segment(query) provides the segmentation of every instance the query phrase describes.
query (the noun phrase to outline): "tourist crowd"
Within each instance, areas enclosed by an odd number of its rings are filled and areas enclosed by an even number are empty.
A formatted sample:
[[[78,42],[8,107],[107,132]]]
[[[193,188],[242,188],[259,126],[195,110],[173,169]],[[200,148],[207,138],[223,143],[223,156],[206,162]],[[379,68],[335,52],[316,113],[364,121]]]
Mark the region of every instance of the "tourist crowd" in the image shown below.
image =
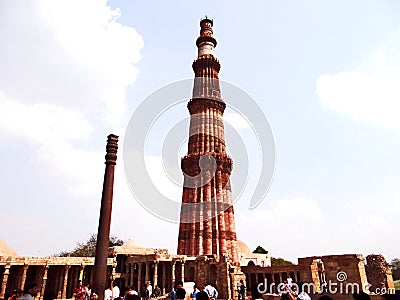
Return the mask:
[[[182,281],[177,281],[173,289],[168,294],[162,295],[161,289],[156,284],[153,288],[149,280],[139,293],[132,287],[124,287],[122,294],[119,287],[114,281],[113,288],[108,287],[104,292],[104,300],[154,300],[158,299],[175,300],[183,300],[189,297],[193,300],[216,300],[218,297],[218,290],[209,282],[205,282],[204,288],[200,291],[195,283],[192,290],[188,295],[185,289]],[[289,276],[278,290],[281,300],[311,300],[311,297],[304,291],[297,291],[298,284],[294,284]],[[40,291],[40,286],[35,283],[26,283],[23,291],[15,289],[8,300],[34,300]],[[74,300],[98,300],[99,294],[93,291],[90,285],[79,281],[77,286],[73,291],[73,296]],[[237,284],[238,300],[246,300],[246,287],[242,279]],[[52,300],[57,299],[56,293],[51,290],[46,290],[43,296],[43,300]],[[362,292],[353,294],[354,300],[367,300],[371,299],[369,295]],[[394,295],[382,295],[382,299],[399,299]],[[320,300],[333,300],[327,295],[323,295],[318,298]]]

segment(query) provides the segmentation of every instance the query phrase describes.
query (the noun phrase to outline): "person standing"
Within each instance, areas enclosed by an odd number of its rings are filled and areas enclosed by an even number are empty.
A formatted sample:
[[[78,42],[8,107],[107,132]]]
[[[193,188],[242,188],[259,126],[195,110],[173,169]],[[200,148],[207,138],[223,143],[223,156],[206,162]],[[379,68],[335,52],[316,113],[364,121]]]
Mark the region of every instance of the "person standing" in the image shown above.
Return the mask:
[[[293,283],[293,279],[291,278],[289,274],[288,273],[287,282],[289,287],[291,287]]]
[[[148,299],[152,296],[153,290],[152,286],[150,281],[147,282],[146,291],[146,298]]]
[[[22,297],[24,293],[19,289],[15,289],[17,290],[14,290],[12,294],[8,299],[11,300],[16,300]]]
[[[112,298],[112,299],[116,299],[120,297],[120,290],[117,284],[115,283],[117,282],[113,282]]]
[[[157,298],[160,297],[161,297],[161,289],[157,286],[159,285],[155,285],[153,292],[153,296]]]
[[[20,299],[23,300],[34,300],[35,296],[36,297],[40,290],[40,286],[34,282],[29,283],[25,284],[24,291],[24,296]]]
[[[238,299],[240,300],[244,300],[245,298],[245,292],[246,288],[244,284],[244,282],[242,279],[239,281],[238,288]]]
[[[183,287],[183,283],[182,281],[178,281],[176,285],[176,289],[175,296],[176,300],[181,300],[185,299],[186,295],[186,291]]]
[[[193,286],[193,291],[190,295],[190,298],[196,299],[196,296],[199,291],[196,284]]]
[[[204,291],[207,293],[210,299],[217,299],[218,297],[218,292],[215,287],[214,287],[209,283],[211,282],[206,281],[205,285],[206,285],[203,290]]]
[[[104,300],[113,300],[113,293],[110,287],[108,287],[104,292]]]
[[[75,300],[84,300],[86,296],[86,289],[82,284],[81,280],[79,280],[78,283],[78,287],[76,287],[73,291],[73,296]]]
[[[92,294],[91,292],[91,295],[90,299],[93,300],[98,300],[99,297],[98,294],[97,295],[94,291]]]
[[[84,284],[84,286],[86,290],[86,295],[85,300],[90,300],[91,296],[91,291],[92,293],[91,289],[91,285],[89,284]]]

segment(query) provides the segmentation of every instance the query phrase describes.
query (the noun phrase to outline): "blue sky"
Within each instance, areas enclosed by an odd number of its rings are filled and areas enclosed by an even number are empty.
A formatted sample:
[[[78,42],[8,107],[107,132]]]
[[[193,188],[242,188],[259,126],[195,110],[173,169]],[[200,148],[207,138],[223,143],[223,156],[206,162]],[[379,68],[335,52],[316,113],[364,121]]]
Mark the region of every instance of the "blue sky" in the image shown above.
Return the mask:
[[[214,19],[214,32],[218,42],[216,54],[222,64],[220,78],[245,90],[258,102],[268,119],[274,134],[276,154],[275,176],[267,196],[255,210],[248,210],[248,190],[235,205],[238,237],[252,248],[262,244],[271,254],[295,261],[297,257],[343,253],[382,254],[389,260],[400,255],[399,228],[397,215],[400,208],[400,158],[400,122],[398,117],[400,93],[400,3],[396,1],[266,1],[259,2],[209,1],[191,1],[39,1],[34,2],[2,1],[0,9],[0,37],[4,42],[0,54],[0,118],[2,214],[0,239],[5,241],[21,255],[47,255],[70,248],[96,231],[104,166],[105,137],[112,132],[121,136],[121,156],[117,166],[112,231],[123,239],[134,239],[143,246],[176,249],[178,225],[157,219],[145,210],[133,199],[124,176],[122,158],[122,141],[130,116],[145,97],[166,84],[193,77],[191,66],[197,52],[195,41],[199,32],[199,19],[206,14]],[[180,188],[170,184],[161,171],[157,145],[149,146],[148,168],[160,189],[180,202]],[[237,130],[247,142],[249,157],[256,157],[253,142],[246,140],[250,128],[243,126]],[[170,114],[170,125],[189,114],[183,104]],[[249,163],[256,168],[257,160]]]

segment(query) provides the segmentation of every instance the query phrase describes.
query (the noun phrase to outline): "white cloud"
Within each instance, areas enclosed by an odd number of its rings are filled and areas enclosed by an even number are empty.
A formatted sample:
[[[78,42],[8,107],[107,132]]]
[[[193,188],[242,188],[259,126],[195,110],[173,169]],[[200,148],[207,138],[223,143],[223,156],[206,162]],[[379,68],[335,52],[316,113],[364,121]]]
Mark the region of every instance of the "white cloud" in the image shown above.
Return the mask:
[[[22,139],[29,142],[37,152],[38,163],[43,163],[76,181],[86,179],[82,184],[88,186],[87,182],[98,169],[93,166],[100,152],[80,149],[78,141],[89,142],[94,130],[104,127],[120,127],[124,125],[125,103],[125,90],[136,78],[137,70],[134,64],[141,58],[140,51],[143,46],[143,39],[134,29],[118,23],[119,9],[113,10],[108,6],[106,1],[90,0],[81,1],[75,0],[54,1],[48,0],[41,0],[32,2],[9,1],[3,2],[0,17],[7,25],[0,28],[0,38],[5,42],[0,50],[0,127],[1,137]],[[83,166],[87,167],[85,172],[75,172]]]
[[[90,151],[77,149],[70,144],[61,139],[54,138],[54,139],[48,141],[38,150],[36,163],[42,167],[46,167],[55,172],[60,173],[68,179],[65,182],[65,187],[71,195],[75,196],[78,199],[87,199],[100,197],[104,168],[104,153],[97,151]]]
[[[5,94],[0,91],[0,129],[4,135],[18,137],[41,143],[55,139],[65,139],[72,140],[82,138],[87,138],[94,128],[84,119],[83,114],[78,111],[61,107],[61,106],[48,103],[36,103],[28,105],[7,97]]]
[[[388,41],[377,50],[372,53],[368,61],[353,70],[342,71],[335,74],[329,74],[321,75],[317,81],[317,94],[322,102],[328,105],[329,108],[338,112],[348,114],[356,120],[366,122],[383,127],[387,129],[400,130],[400,120],[397,113],[400,109],[400,33],[397,33],[392,39]]]
[[[120,11],[109,7],[106,0],[66,0],[6,1],[0,3],[0,37],[2,44],[0,51],[0,136],[4,152],[12,151],[12,167],[6,171],[10,177],[19,182],[14,184],[24,187],[27,191],[12,191],[2,180],[0,187],[6,191],[9,205],[31,208],[32,212],[27,211],[10,210],[10,218],[24,218],[23,214],[35,212],[35,216],[44,222],[31,221],[32,230],[42,231],[43,223],[49,222],[57,228],[51,238],[46,234],[39,238],[34,247],[26,247],[22,241],[16,241],[18,252],[31,255],[38,253],[38,248],[54,249],[59,246],[58,236],[65,236],[63,243],[70,242],[71,246],[80,239],[74,231],[77,225],[82,236],[89,233],[97,218],[98,208],[93,209],[94,201],[100,201],[104,169],[105,131],[123,128],[126,122],[125,89],[135,81],[138,71],[135,65],[141,58],[140,50],[143,46],[143,39],[134,29],[118,22]],[[64,222],[55,223],[60,212],[65,219],[85,218],[88,222]],[[24,229],[17,226],[7,234],[12,238]],[[119,176],[116,185],[126,186],[124,176]],[[0,226],[7,226],[7,221],[2,220]],[[58,212],[50,211],[51,207],[57,207]],[[126,190],[122,198],[129,197]],[[8,158],[3,156],[4,164]]]
[[[125,113],[125,88],[136,79],[137,70],[134,65],[140,58],[140,50],[143,46],[142,37],[132,28],[117,23],[119,10],[111,10],[106,1],[88,0],[84,1],[70,0],[59,1],[41,0],[32,2],[8,1],[1,10],[0,17],[7,25],[0,30],[0,37],[4,42],[0,50],[0,60],[2,71],[0,75],[0,89],[12,98],[25,103],[48,103],[57,104],[84,112],[100,114],[108,121],[114,124],[120,122]]]

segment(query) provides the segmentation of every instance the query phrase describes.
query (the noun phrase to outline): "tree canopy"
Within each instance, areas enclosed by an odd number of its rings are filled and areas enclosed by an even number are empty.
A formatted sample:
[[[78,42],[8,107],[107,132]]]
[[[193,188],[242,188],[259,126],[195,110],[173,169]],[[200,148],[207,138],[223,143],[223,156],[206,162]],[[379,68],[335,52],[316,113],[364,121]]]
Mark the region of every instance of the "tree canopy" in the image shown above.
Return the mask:
[[[400,278],[400,259],[398,258],[394,258],[391,262],[392,271],[392,275],[394,280],[399,280]]]
[[[93,233],[92,233],[89,238],[86,242],[78,243],[77,244],[75,248],[71,251],[62,251],[59,253],[55,254],[55,256],[68,257],[66,256],[77,257],[94,257],[96,252],[97,234]],[[109,241],[109,247],[116,246],[120,246],[125,242],[114,235],[111,235]]]
[[[271,266],[284,266],[293,265],[293,263],[282,258],[277,258],[271,257]]]
[[[253,253],[264,254],[268,254],[268,251],[263,248],[263,247],[259,245],[253,252]]]

